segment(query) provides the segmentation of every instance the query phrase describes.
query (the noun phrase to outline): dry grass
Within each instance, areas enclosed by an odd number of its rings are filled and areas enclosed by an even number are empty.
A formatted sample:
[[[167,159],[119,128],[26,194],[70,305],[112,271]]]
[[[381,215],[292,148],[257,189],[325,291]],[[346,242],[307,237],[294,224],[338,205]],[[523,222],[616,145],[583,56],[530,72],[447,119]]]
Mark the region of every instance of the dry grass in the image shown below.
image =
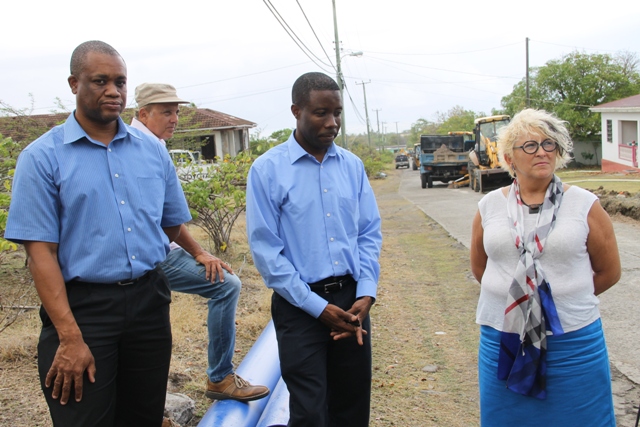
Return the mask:
[[[184,393],[196,401],[196,417],[188,425],[194,427],[212,403],[204,394],[204,385],[206,381],[207,356],[207,331],[206,327],[207,301],[199,296],[177,293],[173,293],[171,312],[173,340],[173,349],[170,373],[170,391]],[[236,322],[236,348],[233,362],[237,367],[270,319],[270,292],[264,285],[260,276],[251,261],[245,230],[244,216],[241,216],[234,227],[229,253],[221,256],[241,279],[243,284],[237,309]],[[202,242],[207,238],[203,231],[194,226],[189,229],[196,239]]]
[[[381,275],[378,299],[372,311],[374,358],[374,370],[371,426],[472,426],[478,424],[476,357],[477,349],[477,328],[474,322],[475,307],[479,290],[478,285],[471,281],[468,266],[468,251],[449,237],[445,231],[415,207],[397,195],[398,174],[391,173],[385,181],[373,181],[383,221],[384,244],[381,259]],[[436,373],[426,372],[422,369],[430,364],[438,367]]]

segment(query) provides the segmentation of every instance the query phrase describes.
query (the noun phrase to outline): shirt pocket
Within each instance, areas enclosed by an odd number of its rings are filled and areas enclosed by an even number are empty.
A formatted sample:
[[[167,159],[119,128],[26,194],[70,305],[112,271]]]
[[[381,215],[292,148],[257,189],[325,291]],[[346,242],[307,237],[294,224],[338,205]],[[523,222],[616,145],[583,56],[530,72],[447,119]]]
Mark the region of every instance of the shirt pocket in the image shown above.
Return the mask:
[[[138,177],[138,185],[140,196],[140,209],[144,211],[153,218],[162,218],[163,208],[165,196],[164,182],[162,178]]]
[[[359,209],[358,200],[344,197],[340,197],[338,198],[340,213],[340,218],[346,234],[350,237],[357,236],[358,234],[358,227]]]

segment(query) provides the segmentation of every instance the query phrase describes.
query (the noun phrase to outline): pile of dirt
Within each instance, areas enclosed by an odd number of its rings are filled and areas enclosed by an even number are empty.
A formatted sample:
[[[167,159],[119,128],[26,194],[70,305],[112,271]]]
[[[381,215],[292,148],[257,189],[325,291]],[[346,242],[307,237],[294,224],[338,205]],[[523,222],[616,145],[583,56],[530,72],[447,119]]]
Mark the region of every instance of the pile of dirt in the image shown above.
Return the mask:
[[[640,220],[640,193],[619,192],[608,190],[606,190],[601,186],[596,190],[588,189],[598,197],[602,206],[611,216],[618,214],[631,218],[635,220]]]

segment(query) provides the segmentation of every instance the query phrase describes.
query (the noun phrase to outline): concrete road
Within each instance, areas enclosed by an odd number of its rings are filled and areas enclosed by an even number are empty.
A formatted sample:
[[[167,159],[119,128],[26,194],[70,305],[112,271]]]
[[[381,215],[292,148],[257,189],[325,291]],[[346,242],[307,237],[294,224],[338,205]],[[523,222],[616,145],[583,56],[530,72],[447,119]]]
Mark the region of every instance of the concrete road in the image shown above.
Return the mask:
[[[600,307],[610,359],[613,365],[628,378],[636,384],[640,384],[640,274],[640,224],[630,220],[614,220],[614,228],[620,253],[623,270],[620,282],[600,296]],[[418,171],[406,170],[399,172],[402,178],[399,193],[440,224],[450,235],[468,248],[470,243],[472,218],[477,210],[477,204],[483,195],[472,191],[468,187],[459,189],[448,189],[445,184],[434,183],[434,188],[421,189]]]

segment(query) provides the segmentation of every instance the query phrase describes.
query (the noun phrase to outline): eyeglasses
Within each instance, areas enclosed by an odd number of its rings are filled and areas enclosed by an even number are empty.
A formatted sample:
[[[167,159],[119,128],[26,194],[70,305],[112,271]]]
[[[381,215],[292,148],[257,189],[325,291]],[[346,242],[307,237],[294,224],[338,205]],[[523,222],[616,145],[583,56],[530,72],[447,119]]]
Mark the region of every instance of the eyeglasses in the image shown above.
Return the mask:
[[[525,153],[530,154],[535,154],[538,150],[541,146],[543,150],[547,152],[551,152],[555,151],[558,147],[557,143],[555,141],[547,139],[540,143],[532,140],[524,142],[522,146],[516,146],[512,147],[522,149]]]

